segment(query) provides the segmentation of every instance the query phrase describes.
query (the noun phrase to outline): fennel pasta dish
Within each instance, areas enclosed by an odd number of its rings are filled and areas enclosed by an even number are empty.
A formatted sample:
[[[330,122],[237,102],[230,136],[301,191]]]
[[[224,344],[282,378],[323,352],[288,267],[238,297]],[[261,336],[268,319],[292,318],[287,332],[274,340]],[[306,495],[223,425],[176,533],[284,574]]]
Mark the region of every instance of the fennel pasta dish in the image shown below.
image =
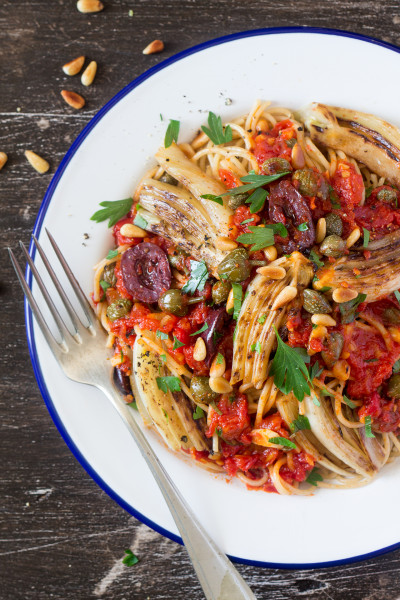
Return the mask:
[[[145,424],[154,428],[171,449],[185,453],[210,471],[238,477],[248,488],[283,494],[312,494],[318,488],[351,488],[369,483],[385,465],[400,454],[400,167],[400,130],[377,117],[358,111],[315,103],[297,112],[258,100],[248,114],[223,125],[221,117],[210,112],[206,123],[189,144],[179,139],[180,122],[171,119],[151,170],[141,180],[131,198],[104,202],[91,219],[109,222],[116,244],[96,266],[92,299],[98,316],[107,331],[115,382],[126,402],[137,408]]]

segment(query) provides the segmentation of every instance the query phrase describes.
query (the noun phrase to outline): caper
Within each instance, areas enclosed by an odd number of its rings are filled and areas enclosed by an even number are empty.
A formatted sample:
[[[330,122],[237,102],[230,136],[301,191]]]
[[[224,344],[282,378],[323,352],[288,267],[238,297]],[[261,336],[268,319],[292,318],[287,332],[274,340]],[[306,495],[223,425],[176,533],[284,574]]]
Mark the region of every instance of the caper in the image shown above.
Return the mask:
[[[178,248],[175,249],[174,254],[170,255],[168,255],[168,260],[171,266],[181,271],[187,272],[186,271],[187,269],[185,263],[185,258],[189,255],[186,255],[188,254],[178,247]]]
[[[158,301],[158,305],[162,311],[170,313],[176,316],[180,316],[181,317],[186,315],[188,311],[187,303],[182,293],[179,289],[169,289],[161,295]]]
[[[302,195],[309,196],[313,196],[317,195],[318,189],[318,176],[313,170],[309,169],[303,169],[299,170],[296,170],[293,175],[293,180],[299,182],[298,190]]]
[[[102,278],[102,279],[112,287],[115,287],[117,280],[115,273],[115,264],[109,264],[104,267]]]
[[[312,314],[326,314],[332,312],[332,307],[322,293],[315,290],[305,289],[303,293],[303,306],[306,311]]]
[[[400,398],[400,374],[395,374],[390,377],[390,378],[387,384],[387,395],[392,398]]]
[[[231,210],[235,210],[241,206],[245,204],[248,197],[248,195],[244,193],[240,193],[235,195],[230,196],[228,201],[228,205]]]
[[[273,157],[265,160],[262,166],[263,171],[267,175],[272,175],[292,171],[292,168],[289,162],[285,159],[277,157]]]
[[[339,235],[333,234],[326,237],[321,244],[319,248],[320,252],[327,257],[331,257],[338,258],[343,255],[346,248],[346,242]]]
[[[321,352],[321,356],[328,368],[332,368],[339,358],[342,352],[343,347],[344,343],[344,339],[342,335],[338,332],[332,332],[324,341],[325,346],[327,346],[327,350]]]
[[[213,285],[212,292],[212,297],[215,304],[220,304],[227,301],[228,296],[231,289],[231,285],[228,281],[222,280],[217,282]]]
[[[297,141],[296,138],[292,138],[285,140],[286,145],[290,148],[292,148],[296,145]]]
[[[201,402],[207,404],[217,399],[219,395],[210,388],[209,382],[209,378],[205,376],[193,376],[191,380],[190,387],[190,391],[193,397],[196,402]]]
[[[106,313],[108,318],[112,321],[124,317],[130,310],[132,306],[132,302],[126,298],[121,298],[108,306]]]
[[[397,194],[395,190],[393,189],[384,188],[378,191],[377,196],[376,196],[378,200],[390,203],[395,203],[397,200]]]
[[[222,280],[227,280],[231,282],[239,282],[243,281],[249,277],[251,269],[249,262],[247,253],[244,248],[237,248],[228,254],[228,255],[218,266],[218,274]]]
[[[326,226],[326,236],[334,235],[341,236],[343,232],[343,226],[342,221],[339,215],[330,213],[325,216]]]
[[[393,325],[400,325],[400,311],[397,309],[393,307],[388,307],[383,311],[382,316],[383,321],[388,324]]]
[[[172,185],[176,186],[178,183],[178,181],[168,173],[166,172],[160,177],[159,181]]]

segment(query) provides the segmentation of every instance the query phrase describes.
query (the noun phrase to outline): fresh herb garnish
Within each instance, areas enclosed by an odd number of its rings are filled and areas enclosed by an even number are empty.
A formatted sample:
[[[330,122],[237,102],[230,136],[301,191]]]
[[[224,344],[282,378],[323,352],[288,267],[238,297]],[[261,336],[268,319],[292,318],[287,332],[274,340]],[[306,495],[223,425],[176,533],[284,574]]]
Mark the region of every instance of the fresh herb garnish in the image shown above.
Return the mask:
[[[196,290],[202,291],[203,290],[208,277],[208,272],[207,267],[204,261],[197,261],[191,260],[190,263],[191,268],[191,272],[190,277],[187,283],[183,286],[182,291],[184,293],[193,295]]]
[[[118,250],[116,249],[114,250],[110,250],[107,255],[106,258],[108,260],[110,260],[118,256]]]
[[[306,479],[306,482],[316,487],[318,482],[323,481],[323,478],[316,468],[313,468]]]
[[[319,400],[315,394],[313,394],[312,397],[313,404],[318,407],[322,406],[321,405]]]
[[[367,248],[369,243],[370,237],[370,231],[365,228],[363,228],[363,247],[366,248]]]
[[[218,353],[216,359],[216,364],[223,364],[224,356],[220,353]]]
[[[319,292],[323,293],[328,291],[332,289],[331,288],[330,286],[323,286],[322,288],[318,290]]]
[[[167,393],[168,389],[171,391],[181,391],[180,383],[180,379],[175,376],[166,376],[162,377],[156,377],[157,387],[164,392]]]
[[[200,196],[202,197],[200,198],[207,199],[208,199],[222,206],[223,206],[223,201],[221,196],[216,196],[212,194],[205,194]]]
[[[222,414],[221,410],[217,407],[215,401],[211,401],[210,403],[210,407],[211,405],[213,409],[217,414],[222,415]]]
[[[216,116],[213,112],[209,112],[208,121],[209,128],[202,126],[201,128],[203,131],[215,145],[219,145],[228,142],[232,141],[232,131],[230,126],[228,124],[224,129],[222,125],[222,121],[220,116]]]
[[[161,360],[161,361],[166,362],[167,358],[166,354],[160,354],[159,357]]]
[[[168,415],[167,411],[163,408],[162,410],[163,410],[164,417],[165,417],[167,421],[168,419]]]
[[[103,280],[101,280],[100,283],[100,285],[104,292],[110,287],[112,286],[107,282]]]
[[[370,186],[369,187],[365,189],[365,198],[369,198],[373,190],[373,188],[374,187]]]
[[[249,223],[249,222],[253,222],[254,220],[254,218],[251,218],[247,219],[243,221],[240,223],[241,225]]]
[[[175,350],[186,345],[184,343],[183,344],[174,334],[173,339],[174,339],[173,350]]]
[[[296,449],[296,444],[294,443],[290,440],[286,438],[282,437],[273,437],[268,439],[269,442],[272,443],[290,448],[291,449]]]
[[[324,266],[324,263],[320,258],[315,251],[316,250],[311,250],[309,257],[312,262],[319,268]]]
[[[320,390],[320,394],[323,396],[327,396],[334,397],[334,394],[329,390],[325,388],[324,388]]]
[[[299,401],[303,400],[305,394],[310,394],[310,389],[307,383],[310,379],[306,364],[301,355],[292,348],[283,342],[275,326],[273,326],[276,335],[278,346],[272,364],[270,374],[274,376],[274,383],[279,390],[286,394],[293,392],[295,396]]]
[[[311,428],[308,418],[304,415],[300,415],[291,423],[290,424],[290,428],[293,433],[295,433],[298,431],[304,430],[306,429],[310,430]]]
[[[356,308],[363,302],[364,302],[367,296],[363,293],[359,293],[357,297],[354,299],[340,304],[339,307],[342,316],[341,320],[343,324],[347,324],[353,322],[356,316]]]
[[[400,370],[400,359],[394,363],[393,368],[393,373],[398,373]]]
[[[159,330],[156,330],[156,337],[162,339],[160,340],[164,340],[169,339],[169,338],[168,334],[163,332]]]
[[[257,342],[251,345],[251,350],[252,352],[256,352],[260,354],[261,352],[261,345],[260,341],[257,341]]]
[[[122,563],[129,567],[133,566],[139,562],[138,558],[130,549],[126,549],[125,551],[125,555],[122,560]]]
[[[180,126],[180,122],[178,120],[170,119],[169,125],[168,125],[165,136],[164,143],[165,148],[166,148],[170,147],[173,142],[177,142],[179,133]]]
[[[309,370],[310,374],[310,380],[311,382],[320,375],[323,371],[323,367],[320,367],[320,365],[318,361],[316,361]]]
[[[296,228],[300,231],[307,231],[309,228],[308,224],[305,222],[302,223]]]
[[[400,292],[397,290],[395,290],[394,293],[395,296],[399,304],[400,304]]]
[[[196,408],[193,414],[193,419],[196,420],[200,419],[200,418],[204,417],[204,412],[202,408],[200,406],[196,405]]]
[[[257,321],[259,324],[263,324],[266,320],[267,318],[267,314],[264,314],[260,316],[257,320]]]
[[[146,220],[139,214],[137,214],[136,213],[133,224],[142,229],[146,229],[148,224]]]
[[[242,194],[249,191],[253,191],[266,185],[276,180],[289,173],[289,172],[278,173],[273,175],[257,175],[252,169],[249,174],[240,179],[242,180],[240,181],[245,182],[245,185],[235,187],[224,193],[219,196],[213,195],[207,195],[208,199],[215,201],[225,196],[233,196],[237,195]]]
[[[111,201],[105,201],[100,203],[104,208],[94,213],[90,218],[92,220],[98,223],[109,219],[108,226],[109,228],[112,227],[129,212],[132,206],[132,198],[121,199],[123,200]]]
[[[192,336],[202,333],[208,329],[208,325],[206,321],[201,328],[197,331],[189,335]]]
[[[336,209],[340,209],[341,208],[341,204],[337,202],[338,199],[335,191],[331,185],[330,184],[328,188],[329,190],[329,194],[332,207]]]
[[[239,283],[232,283],[233,297],[234,305],[233,320],[237,320],[241,309],[242,303],[243,292],[242,287]]]
[[[365,433],[366,437],[370,438],[374,438],[375,436],[372,431],[371,427],[372,423],[372,420],[370,415],[367,415],[365,418],[364,422],[365,426]]]
[[[347,397],[348,396],[343,395],[343,399],[346,404],[352,409],[356,408],[357,405],[351,400]]]
[[[310,357],[307,352],[305,348],[299,347],[294,347],[293,350],[299,354],[302,359],[306,364],[310,363]]]
[[[264,207],[265,201],[269,193],[264,189],[260,187],[255,190],[246,200],[246,204],[250,204],[250,212],[255,213],[259,211]]]
[[[283,224],[280,223],[276,224],[268,224],[264,227],[258,226],[249,226],[250,233],[246,233],[239,236],[236,240],[244,244],[253,244],[251,248],[251,252],[257,251],[272,245],[274,245],[274,234],[280,235],[282,237],[287,237],[287,230]]]

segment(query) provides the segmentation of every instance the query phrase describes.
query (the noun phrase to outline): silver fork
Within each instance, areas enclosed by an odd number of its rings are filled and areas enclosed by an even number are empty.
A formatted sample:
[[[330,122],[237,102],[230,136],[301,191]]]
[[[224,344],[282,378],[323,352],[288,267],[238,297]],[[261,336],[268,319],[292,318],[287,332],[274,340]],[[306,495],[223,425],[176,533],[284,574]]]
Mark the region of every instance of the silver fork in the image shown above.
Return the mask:
[[[131,411],[113,385],[111,375],[112,371],[105,358],[105,346],[106,334],[51,234],[46,230],[51,244],[72,287],[87,320],[87,324],[82,323],[37,239],[33,236],[34,243],[72,323],[72,332],[67,328],[28,252],[21,241],[20,244],[29,266],[60,333],[61,343],[55,339],[26,281],[22,270],[12,250],[8,249],[13,266],[33,314],[48,344],[66,376],[72,380],[94,386],[101,390],[111,402],[121,417],[144,457],[164,497],[181,535],[207,600],[255,600],[254,594],[230,561],[219,549],[200,524],[160,462],[131,413]]]

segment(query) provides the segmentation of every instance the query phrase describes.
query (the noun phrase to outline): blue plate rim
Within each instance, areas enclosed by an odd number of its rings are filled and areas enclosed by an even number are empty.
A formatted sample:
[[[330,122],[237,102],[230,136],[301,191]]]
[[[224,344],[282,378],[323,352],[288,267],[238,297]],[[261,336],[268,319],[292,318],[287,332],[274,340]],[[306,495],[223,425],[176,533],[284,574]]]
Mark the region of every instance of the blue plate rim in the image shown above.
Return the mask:
[[[153,75],[175,62],[205,49],[231,41],[249,37],[276,34],[299,33],[311,33],[350,38],[377,45],[400,54],[400,47],[373,37],[337,29],[302,26],[288,26],[256,29],[225,35],[196,45],[180,52],[166,59],[149,69],[129,83],[106,103],[94,116],[84,128],[70,147],[62,160],[47,189],[42,202],[34,225],[33,234],[38,238],[48,208],[59,181],[73,156],[91,131],[107,112],[131,91]],[[33,319],[31,310],[25,297],[25,321],[29,352],[34,372],[41,394],[52,419],[70,451],[95,482],[118,504],[130,514],[160,534],[182,545],[183,539],[149,519],[129,504],[121,497],[102,479],[85,458],[73,441],[65,427],[55,407],[48,391],[40,366],[33,329]],[[294,569],[317,569],[355,563],[385,554],[400,548],[400,542],[365,554],[338,560],[315,563],[275,563],[251,560],[228,555],[232,561],[242,564],[265,568]],[[34,260],[36,249],[31,239],[29,253]],[[26,275],[29,286],[32,287],[32,275],[27,266]]]

